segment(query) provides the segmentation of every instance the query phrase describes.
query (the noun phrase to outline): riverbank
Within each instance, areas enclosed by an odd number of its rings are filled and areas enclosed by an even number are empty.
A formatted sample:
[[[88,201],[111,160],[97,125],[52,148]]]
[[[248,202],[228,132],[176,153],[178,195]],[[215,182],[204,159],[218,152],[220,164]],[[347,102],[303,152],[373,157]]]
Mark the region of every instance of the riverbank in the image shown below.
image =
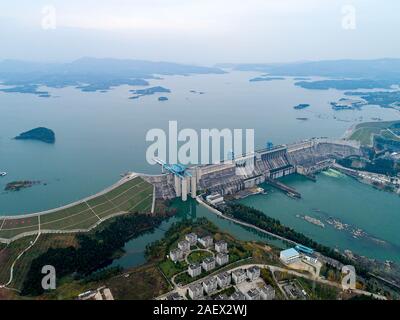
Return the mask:
[[[400,199],[397,195],[375,189],[352,178],[334,171],[328,171],[318,174],[316,183],[298,175],[285,177],[282,181],[302,193],[302,199],[292,199],[268,185],[261,186],[267,190],[268,195],[259,195],[239,200],[238,203],[263,211],[266,215],[280,220],[282,224],[290,227],[327,246],[338,249],[344,252],[345,250],[382,261],[388,260],[400,263],[400,241],[397,235],[400,225],[398,213],[392,210],[392,208],[400,207]],[[351,231],[360,229],[369,236],[360,236],[355,238],[353,232],[336,228],[327,222],[333,219],[352,226]],[[303,219],[295,218],[299,215],[306,215],[324,222],[325,228],[310,223]]]

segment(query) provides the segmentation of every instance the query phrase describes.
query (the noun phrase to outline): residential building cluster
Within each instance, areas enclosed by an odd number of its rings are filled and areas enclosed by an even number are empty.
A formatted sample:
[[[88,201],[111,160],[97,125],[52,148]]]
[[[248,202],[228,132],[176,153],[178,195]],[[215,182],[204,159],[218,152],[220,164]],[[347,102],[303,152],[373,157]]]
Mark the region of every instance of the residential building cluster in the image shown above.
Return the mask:
[[[227,272],[223,272],[219,274],[208,278],[203,281],[189,286],[188,291],[190,298],[194,300],[204,298],[204,294],[207,294],[209,296],[215,293],[219,290],[225,289],[231,285],[231,274]]]
[[[271,300],[275,298],[275,290],[272,286],[266,285],[260,278],[260,267],[253,266],[246,269],[240,268],[230,271],[225,271],[215,275],[207,277],[188,286],[187,294],[191,299],[196,300],[203,299],[213,296],[219,300]],[[213,256],[206,257],[199,263],[193,263],[188,266],[187,273],[193,278],[197,278],[201,277],[202,273],[208,274],[218,267],[229,263],[229,253],[228,242],[221,240],[214,242],[214,238],[210,235],[199,237],[195,232],[184,235],[184,239],[177,243],[177,248],[172,249],[169,254],[170,259],[175,262],[187,259],[188,255],[194,251],[199,250],[198,245],[205,251],[211,252]],[[218,294],[218,292],[231,287],[235,285],[235,292],[229,297],[225,294]],[[175,295],[170,295],[168,299],[178,299],[179,297]],[[287,256],[284,253],[281,258]]]
[[[213,248],[216,253],[216,255],[212,257],[208,257],[203,260],[200,264],[190,264],[187,271],[190,276],[194,278],[201,275],[202,271],[207,272],[211,271],[218,266],[223,266],[229,262],[228,246],[227,242],[222,240],[218,241],[214,244],[214,240],[212,236],[208,235],[203,237],[198,237],[196,233],[185,234],[185,240],[179,241],[176,248],[170,251],[169,256],[172,261],[175,262],[183,260],[187,255],[191,253],[191,247],[195,246],[198,242],[204,249],[209,249]]]
[[[225,271],[215,276],[210,277],[201,282],[190,285],[188,289],[188,294],[190,298],[194,300],[205,299],[205,295],[210,296],[233,285],[237,285],[246,281],[250,283],[257,281],[260,277],[260,268],[256,266],[245,269],[240,268],[230,272]],[[271,285],[266,285],[261,281],[263,284],[258,287],[253,287],[243,292],[239,290],[235,291],[230,297],[224,294],[218,295],[214,298],[217,300],[271,300],[275,298],[275,290]]]

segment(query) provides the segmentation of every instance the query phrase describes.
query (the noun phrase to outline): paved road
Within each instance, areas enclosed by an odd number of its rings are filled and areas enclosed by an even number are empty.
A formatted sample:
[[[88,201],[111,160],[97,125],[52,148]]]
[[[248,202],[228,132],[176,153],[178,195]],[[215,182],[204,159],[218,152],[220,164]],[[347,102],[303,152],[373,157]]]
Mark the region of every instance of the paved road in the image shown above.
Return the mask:
[[[13,262],[10,269],[10,275],[9,280],[6,284],[2,285],[0,285],[0,288],[12,289],[13,290],[12,288],[7,288],[7,286],[8,286],[12,283],[14,274],[14,268],[17,261],[32,247],[33,247],[39,238],[41,234],[40,225],[40,215],[39,217],[39,222],[38,220],[39,226],[38,233],[36,237],[28,246],[28,247],[23,250],[16,258]]]
[[[296,271],[292,270],[271,265],[261,264],[248,264],[246,265],[242,265],[231,269],[227,272],[232,272],[238,269],[242,268],[246,269],[253,266],[256,266],[260,268],[265,268],[269,269],[272,273],[274,277],[275,282],[277,283],[277,281],[274,274],[276,271],[285,272],[292,275],[313,281],[315,281],[326,285],[335,287],[342,290],[342,286],[339,283],[306,274],[300,273]],[[203,278],[189,284],[181,287],[177,287],[173,290],[161,296],[157,297],[157,299],[165,299],[166,296],[173,292],[176,292],[185,298],[187,290],[189,286],[196,283],[200,283],[206,279],[220,272],[219,270],[213,274],[207,276]],[[377,294],[373,294],[363,290],[355,289],[350,292],[356,293],[362,295],[372,296],[377,299],[382,300],[386,300],[386,297]],[[284,296],[287,298],[286,294],[283,292]]]
[[[190,286],[194,284],[203,282],[205,280],[222,272],[226,271],[226,268],[230,266],[226,264],[223,268],[219,269],[204,277],[200,279],[183,286],[178,286],[175,282],[175,277],[179,275],[180,274],[187,272],[188,271],[184,271],[177,274],[172,277],[171,281],[175,287],[173,290],[158,297],[155,299],[162,299],[174,292],[178,292],[181,296],[185,297],[187,292],[187,290]],[[231,263],[232,264],[236,264],[250,259],[252,258],[246,258],[242,260],[241,260]],[[241,267],[236,267],[238,268],[233,268],[229,270],[234,270]]]
[[[321,283],[326,285],[333,286],[339,289],[343,289],[342,285],[336,282],[330,281],[317,276],[317,278],[307,274],[300,273],[296,271],[274,266],[266,265],[256,265],[261,268],[264,267],[268,267],[271,271],[272,272],[278,271],[283,272],[303,278]],[[384,300],[388,300],[384,296],[377,294],[373,294],[369,292],[362,290],[357,289],[353,289],[352,292],[363,295],[367,295],[369,296],[372,294],[373,297],[377,299]]]

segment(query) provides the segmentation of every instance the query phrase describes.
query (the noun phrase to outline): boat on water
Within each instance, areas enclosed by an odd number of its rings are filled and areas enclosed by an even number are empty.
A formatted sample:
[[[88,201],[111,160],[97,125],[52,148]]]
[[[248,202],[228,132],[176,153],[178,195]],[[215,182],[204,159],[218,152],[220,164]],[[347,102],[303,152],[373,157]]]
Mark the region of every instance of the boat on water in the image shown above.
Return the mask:
[[[7,172],[0,172],[0,177],[3,177],[7,175]]]

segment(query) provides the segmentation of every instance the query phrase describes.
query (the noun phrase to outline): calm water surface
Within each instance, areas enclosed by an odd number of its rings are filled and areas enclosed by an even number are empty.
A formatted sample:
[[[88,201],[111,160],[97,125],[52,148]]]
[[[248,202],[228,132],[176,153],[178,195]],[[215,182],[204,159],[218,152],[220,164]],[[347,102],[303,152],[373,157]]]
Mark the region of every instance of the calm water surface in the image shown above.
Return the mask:
[[[352,124],[377,118],[385,120],[399,119],[399,112],[372,106],[366,107],[360,111],[349,111],[337,112],[331,110],[329,103],[343,97],[343,92],[335,90],[306,90],[293,85],[294,79],[265,82],[248,82],[257,73],[234,72],[221,75],[169,76],[161,80],[154,80],[150,85],[160,85],[172,90],[167,102],[158,102],[159,95],[143,97],[136,100],[129,100],[129,90],[136,87],[124,86],[118,87],[106,93],[85,93],[73,88],[49,89],[53,97],[47,99],[25,94],[12,94],[0,93],[1,122],[0,127],[0,171],[7,171],[8,175],[0,180],[0,190],[4,189],[6,183],[17,180],[39,180],[47,184],[12,193],[0,192],[0,215],[31,213],[67,204],[102,190],[119,179],[120,174],[129,171],[159,173],[159,168],[146,164],[145,151],[149,144],[145,141],[147,130],[154,128],[167,128],[169,120],[177,120],[179,129],[192,128],[199,130],[203,128],[255,128],[256,146],[263,147],[266,141],[272,141],[276,144],[287,143],[317,136],[340,137]],[[267,194],[244,199],[243,203],[254,206],[312,237],[319,242],[379,258],[399,261],[400,198],[360,184],[346,177],[332,177],[320,175],[316,184],[296,177],[290,177],[288,183],[296,187],[303,195],[303,200],[293,200],[274,190]],[[145,260],[143,254],[146,244],[162,237],[170,223],[187,215],[205,216],[216,222],[218,226],[244,240],[258,239],[271,242],[263,236],[218,218],[203,208],[191,205],[182,205],[182,215],[168,221],[153,233],[145,235],[128,243],[126,249],[128,254],[118,261],[122,265],[139,264]],[[328,227],[322,229],[296,218],[296,214],[306,214],[320,218],[331,215],[363,229],[375,237],[386,241],[385,246],[363,239],[354,239],[350,235]],[[44,126],[55,130],[57,140],[55,145],[47,145],[39,142],[11,140],[17,134],[39,126]],[[295,111],[292,107],[300,103],[310,103],[311,108]],[[202,91],[206,94],[193,94],[190,90]],[[308,121],[296,120],[300,117]]]
[[[0,215],[30,213],[63,205],[97,192],[118,180],[120,174],[129,171],[159,173],[159,168],[148,165],[145,158],[145,151],[149,144],[145,140],[147,130],[154,128],[168,128],[168,120],[177,120],[179,129],[188,128],[255,128],[256,146],[264,146],[266,141],[272,141],[276,144],[287,143],[316,136],[340,137],[347,128],[354,123],[376,117],[384,119],[399,119],[399,113],[393,110],[386,110],[376,107],[367,107],[361,111],[334,112],[328,103],[344,96],[342,91],[330,90],[308,90],[293,86],[293,79],[265,82],[248,82],[256,73],[234,72],[222,75],[170,76],[162,80],[152,81],[151,85],[161,85],[172,90],[167,102],[158,102],[158,95],[129,100],[129,90],[135,87],[122,86],[105,93],[86,93],[73,88],[50,89],[53,98],[41,98],[28,94],[14,94],[0,93],[1,122],[0,127],[0,171],[8,171],[8,176],[0,179],[0,191],[7,182],[18,180],[38,180],[46,182],[47,186],[38,186],[15,193],[0,193]],[[44,126],[55,130],[57,140],[55,145],[47,145],[40,142],[12,140],[17,134],[39,126]],[[293,106],[300,103],[311,103],[311,108],[304,110],[294,110]],[[204,91],[203,95],[190,93],[190,90]],[[308,121],[297,120],[298,117],[308,117]]]

